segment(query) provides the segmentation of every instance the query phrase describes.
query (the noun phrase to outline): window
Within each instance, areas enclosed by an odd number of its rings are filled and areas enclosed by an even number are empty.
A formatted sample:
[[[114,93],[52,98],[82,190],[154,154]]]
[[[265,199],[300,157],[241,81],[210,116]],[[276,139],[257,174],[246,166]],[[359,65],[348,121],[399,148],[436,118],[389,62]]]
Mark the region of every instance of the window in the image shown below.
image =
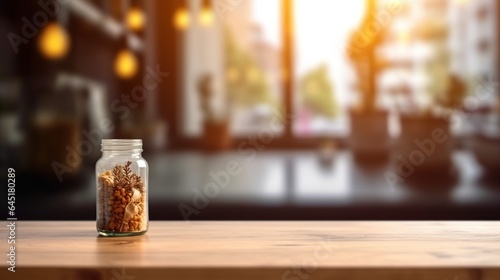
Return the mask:
[[[292,123],[283,123],[279,136],[299,143],[307,138],[315,138],[327,136],[346,137],[349,133],[349,108],[360,101],[359,83],[352,65],[346,55],[346,48],[350,37],[364,17],[367,0],[338,1],[334,0],[214,0],[211,7],[215,10],[213,24],[205,25],[197,21],[197,15],[201,14],[205,0],[188,0],[187,5],[192,19],[183,36],[184,52],[183,72],[182,121],[183,134],[189,137],[200,137],[203,130],[203,122],[207,121],[199,91],[200,78],[207,74],[211,76],[214,98],[210,101],[213,111],[209,118],[228,121],[232,137],[237,137],[257,133],[261,127],[266,125],[273,114],[287,110],[294,116]],[[497,77],[497,3],[493,0],[462,1],[428,0],[379,0],[376,13],[384,32],[383,40],[378,49],[377,58],[387,65],[377,73],[378,97],[376,106],[389,110],[392,114],[390,129],[393,135],[398,135],[397,115],[406,110],[414,109],[415,104],[408,104],[408,100],[420,106],[432,105],[437,99],[434,93],[446,86],[445,81],[449,75],[455,75],[467,85],[466,95],[473,94],[476,85],[486,78]],[[443,37],[439,44],[423,37],[441,28]],[[383,15],[395,2],[400,5],[396,12]],[[285,27],[288,23],[292,29],[291,40],[286,40]],[[291,79],[286,78],[287,71],[284,61],[291,63]],[[479,101],[485,104],[491,103],[493,95]],[[412,98],[407,98],[400,93],[410,91]],[[456,134],[463,128],[457,127]]]
[[[351,32],[360,22],[364,12],[363,0],[338,1],[324,0],[296,0],[294,10],[295,43],[294,66],[295,73],[293,97],[296,117],[293,126],[294,135],[300,137],[330,135],[346,136],[348,132],[347,110],[354,93],[354,73],[345,53],[345,46]]]
[[[436,102],[449,103],[449,107],[457,111],[487,104],[493,101],[493,94],[479,94],[480,98],[476,98],[479,90],[483,90],[478,85],[495,76],[497,72],[497,15],[496,0],[463,1],[423,0],[419,1],[404,1],[401,11],[393,14],[384,46],[379,54],[389,61],[390,67],[382,73],[379,83],[379,94],[385,106],[397,113],[432,107]],[[451,126],[453,134],[461,134],[467,133],[466,121],[462,119]],[[447,79],[451,76],[465,86],[464,93],[454,92],[445,94],[447,88],[453,88],[453,80]],[[412,98],[401,98],[401,89],[405,87]],[[381,1],[380,11],[386,9],[391,0]],[[469,108],[473,99],[475,104]]]
[[[272,116],[282,110],[281,69],[281,37],[280,0],[227,1],[222,0],[213,2],[214,14],[214,22],[209,27],[193,22],[186,31],[184,43],[186,47],[184,66],[184,73],[186,77],[184,84],[183,121],[184,133],[189,136],[199,136],[202,131],[203,122],[210,118],[214,121],[229,121],[232,136],[239,136],[257,133],[262,126],[266,126]],[[209,118],[202,108],[198,84],[201,77],[207,74],[211,76],[213,95],[210,106],[214,112]],[[189,1],[191,15],[196,15],[201,13],[203,2],[196,0]]]

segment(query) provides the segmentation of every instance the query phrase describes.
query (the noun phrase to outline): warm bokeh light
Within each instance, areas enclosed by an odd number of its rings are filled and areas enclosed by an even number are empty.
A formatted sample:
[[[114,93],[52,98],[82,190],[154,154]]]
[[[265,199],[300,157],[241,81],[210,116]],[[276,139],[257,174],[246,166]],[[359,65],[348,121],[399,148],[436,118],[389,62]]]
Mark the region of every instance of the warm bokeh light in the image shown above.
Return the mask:
[[[207,27],[211,26],[213,22],[214,16],[212,9],[209,7],[204,7],[201,11],[199,17],[200,26]]]
[[[190,22],[190,17],[188,12],[187,9],[183,8],[182,8],[178,10],[177,10],[174,16],[174,26],[179,30],[183,30],[187,28],[189,26]]]
[[[136,7],[130,9],[127,15],[127,25],[130,29],[131,30],[135,31],[139,31],[143,29],[145,24],[145,17],[143,12],[140,8]]]
[[[136,56],[130,51],[126,49],[119,51],[115,59],[114,69],[117,76],[123,79],[127,79],[132,78],[136,74],[138,67],[138,62]]]
[[[70,46],[70,41],[69,36],[65,29],[60,25],[56,23],[49,23],[42,31],[39,38],[38,45],[41,53],[46,57],[50,59],[59,59],[65,56],[69,50]]]

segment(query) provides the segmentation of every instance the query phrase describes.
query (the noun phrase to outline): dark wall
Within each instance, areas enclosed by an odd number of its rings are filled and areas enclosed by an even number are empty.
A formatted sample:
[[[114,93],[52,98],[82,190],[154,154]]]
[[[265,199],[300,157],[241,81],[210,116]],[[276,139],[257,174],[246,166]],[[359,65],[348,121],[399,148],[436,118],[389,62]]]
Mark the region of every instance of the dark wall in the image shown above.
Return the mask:
[[[111,38],[83,20],[70,14],[66,26],[71,38],[71,46],[70,51],[66,57],[59,61],[50,61],[41,56],[37,48],[37,36],[29,38],[27,43],[19,44],[19,51],[16,55],[8,39],[2,40],[0,46],[1,51],[0,60],[1,69],[5,69],[25,79],[39,78],[48,80],[52,75],[62,71],[67,72],[101,82],[106,85],[111,93],[116,91],[116,80],[113,74],[112,66],[118,43],[116,39]],[[3,12],[0,15],[1,28],[0,34],[4,39],[11,32],[21,35],[25,23],[24,18],[31,22],[35,13],[43,11],[36,1],[30,0],[26,1],[2,1],[0,8]],[[38,31],[38,36],[43,27],[43,25]],[[53,16],[48,19],[54,20]]]

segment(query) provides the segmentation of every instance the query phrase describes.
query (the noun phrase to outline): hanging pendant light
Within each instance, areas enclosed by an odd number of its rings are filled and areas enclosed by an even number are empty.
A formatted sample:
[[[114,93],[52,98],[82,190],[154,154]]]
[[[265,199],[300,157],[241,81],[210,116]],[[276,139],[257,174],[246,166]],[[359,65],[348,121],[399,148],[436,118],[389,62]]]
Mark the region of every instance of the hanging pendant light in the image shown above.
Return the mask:
[[[202,27],[210,27],[213,23],[214,19],[214,15],[213,10],[211,6],[210,0],[203,0],[203,2],[201,10],[199,16],[199,22]]]
[[[119,78],[124,79],[129,79],[133,77],[137,74],[138,68],[138,60],[134,53],[128,49],[124,48],[124,49],[119,50],[115,58],[114,67],[115,73]]]
[[[129,10],[126,0],[121,0],[122,10],[122,17],[125,27],[125,32],[119,40],[113,67],[115,73],[118,78],[126,80],[134,77],[137,75],[139,67],[139,61],[135,53],[130,48],[128,38],[130,29],[135,28],[140,31],[144,24],[142,11],[136,3],[132,3],[132,6]]]
[[[130,30],[135,31],[140,31],[144,28],[145,22],[145,17],[143,12],[140,8],[136,7],[133,7],[128,11],[127,16],[127,25]]]
[[[146,17],[138,2],[133,0],[130,8],[127,13],[126,18],[126,24],[129,29],[136,32],[141,31],[142,31],[145,25],[146,19]]]
[[[38,47],[43,56],[49,59],[55,60],[59,59],[63,57],[68,53],[70,46],[70,41],[69,36],[66,30],[60,25],[56,22],[51,22],[42,30],[40,36],[38,40]]]
[[[184,3],[182,6],[178,8],[174,14],[173,22],[176,29],[181,31],[187,29],[189,26],[190,22],[190,18],[189,11]]]
[[[62,58],[66,56],[69,51],[70,47],[70,36],[64,26],[67,21],[68,15],[68,11],[65,7],[61,7],[56,19],[49,22],[41,31],[38,38],[37,43],[38,48],[41,54],[45,57],[52,60],[57,60]]]

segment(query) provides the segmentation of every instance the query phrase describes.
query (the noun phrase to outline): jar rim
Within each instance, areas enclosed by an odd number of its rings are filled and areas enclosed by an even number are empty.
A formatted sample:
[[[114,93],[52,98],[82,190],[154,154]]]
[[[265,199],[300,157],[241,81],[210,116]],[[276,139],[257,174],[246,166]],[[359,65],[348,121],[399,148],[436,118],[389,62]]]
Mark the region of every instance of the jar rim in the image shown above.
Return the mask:
[[[101,151],[134,151],[141,152],[143,143],[142,144],[142,139],[102,139],[101,142]]]

